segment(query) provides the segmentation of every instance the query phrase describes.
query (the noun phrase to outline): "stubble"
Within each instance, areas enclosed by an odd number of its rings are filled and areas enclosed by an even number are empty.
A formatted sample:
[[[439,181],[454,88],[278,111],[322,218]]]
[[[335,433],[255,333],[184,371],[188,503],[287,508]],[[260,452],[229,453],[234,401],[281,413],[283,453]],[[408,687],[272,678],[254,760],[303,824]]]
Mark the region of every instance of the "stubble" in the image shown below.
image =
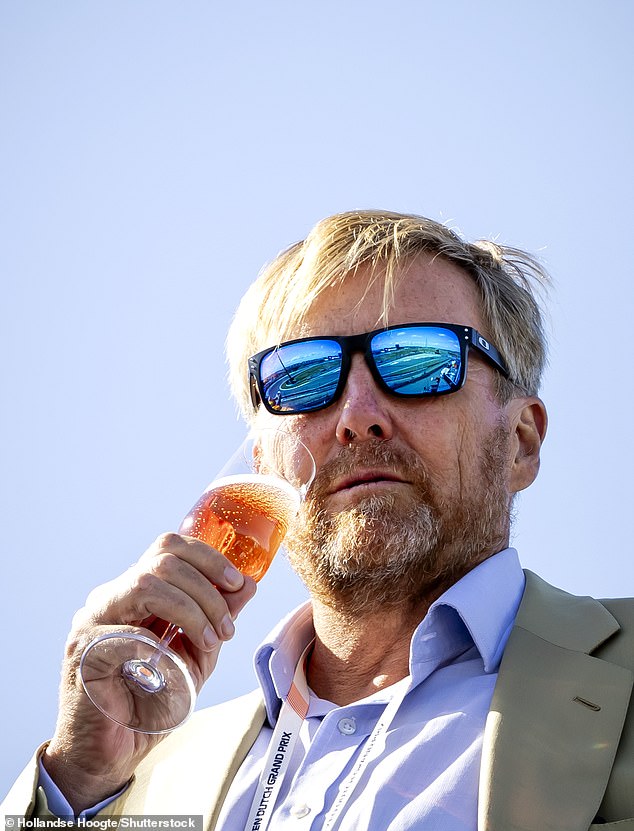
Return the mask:
[[[361,614],[406,603],[414,606],[426,598],[435,597],[479,563],[508,544],[510,524],[510,502],[505,475],[509,441],[507,424],[500,423],[490,434],[467,481],[462,480],[460,498],[447,499],[433,482],[421,460],[414,452],[393,447],[390,442],[377,440],[344,447],[337,458],[321,468],[298,519],[285,541],[289,561],[311,593],[322,601],[349,614]],[[399,487],[390,493],[370,496],[339,512],[328,512],[325,503],[330,485],[336,479],[367,467],[388,468],[412,484],[404,493]]]

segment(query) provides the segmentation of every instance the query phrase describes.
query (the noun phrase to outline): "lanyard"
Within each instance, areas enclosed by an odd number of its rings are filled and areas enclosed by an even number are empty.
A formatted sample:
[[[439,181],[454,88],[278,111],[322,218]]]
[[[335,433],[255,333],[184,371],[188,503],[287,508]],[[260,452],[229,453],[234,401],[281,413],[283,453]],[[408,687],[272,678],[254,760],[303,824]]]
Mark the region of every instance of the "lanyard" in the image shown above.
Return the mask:
[[[308,710],[309,694],[305,671],[306,661],[313,645],[312,640],[302,654],[297,664],[289,693],[283,703],[268,749],[245,827],[245,831],[263,831],[267,829],[299,735],[300,728]],[[325,818],[322,831],[332,829],[352,796],[362,774],[370,762],[383,754],[388,730],[402,702],[403,691],[391,699],[364,746],[358,760],[342,784],[332,807]]]
[[[290,690],[283,704],[268,748],[263,767],[249,813],[245,831],[265,831],[268,825],[299,735],[299,730],[308,710],[309,702],[309,693],[306,679],[305,666],[308,655],[313,645],[312,640],[302,654],[297,664]]]
[[[386,706],[382,715],[363,747],[359,758],[349,774],[340,786],[339,791],[331,809],[328,813],[322,827],[322,831],[332,829],[349,801],[357,785],[362,774],[370,762],[379,757],[383,753],[388,730],[402,702],[403,694],[395,694]]]

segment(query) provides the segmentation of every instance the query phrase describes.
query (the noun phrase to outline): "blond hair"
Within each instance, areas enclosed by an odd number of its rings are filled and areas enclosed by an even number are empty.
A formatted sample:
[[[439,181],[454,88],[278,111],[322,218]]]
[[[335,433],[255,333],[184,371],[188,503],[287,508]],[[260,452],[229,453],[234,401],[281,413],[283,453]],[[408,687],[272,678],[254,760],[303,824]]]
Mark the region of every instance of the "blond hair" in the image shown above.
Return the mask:
[[[537,394],[546,360],[546,343],[538,296],[540,287],[549,285],[549,275],[536,259],[524,251],[488,241],[466,242],[455,232],[444,225],[421,216],[380,211],[365,210],[336,214],[319,222],[304,240],[289,247],[264,268],[242,298],[228,333],[227,350],[231,390],[246,421],[254,417],[250,396],[247,361],[250,356],[265,348],[298,336],[298,331],[316,299],[324,292],[340,285],[361,266],[369,266],[368,287],[381,279],[383,292],[383,311],[377,326],[386,325],[396,286],[405,273],[404,266],[419,254],[441,256],[460,267],[474,280],[479,292],[485,332],[503,356],[509,370],[509,380],[498,375],[497,393],[504,402],[515,396]]]

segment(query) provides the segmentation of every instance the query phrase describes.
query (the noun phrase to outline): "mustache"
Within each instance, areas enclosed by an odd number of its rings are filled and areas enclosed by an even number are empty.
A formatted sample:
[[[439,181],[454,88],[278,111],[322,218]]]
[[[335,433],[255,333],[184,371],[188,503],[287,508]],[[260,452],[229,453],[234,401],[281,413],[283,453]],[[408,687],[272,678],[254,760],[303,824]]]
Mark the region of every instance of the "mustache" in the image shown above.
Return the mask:
[[[374,467],[388,470],[401,478],[409,480],[426,489],[429,481],[429,475],[420,458],[412,451],[397,447],[384,440],[374,439],[357,445],[351,444],[344,446],[336,457],[323,465],[318,471],[308,494],[308,499],[320,499],[327,494],[333,480],[354,474],[357,469]]]

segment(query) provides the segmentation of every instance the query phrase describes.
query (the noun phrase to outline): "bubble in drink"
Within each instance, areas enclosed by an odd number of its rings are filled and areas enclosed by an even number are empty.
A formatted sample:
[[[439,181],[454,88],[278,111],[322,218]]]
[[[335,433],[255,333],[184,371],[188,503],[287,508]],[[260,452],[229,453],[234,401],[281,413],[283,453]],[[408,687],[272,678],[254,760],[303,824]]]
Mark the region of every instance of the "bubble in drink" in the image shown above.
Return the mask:
[[[218,479],[209,486],[181,524],[179,531],[184,534],[201,540],[220,551],[243,573],[252,576],[257,582],[265,574],[299,507],[300,499],[294,488],[284,481],[275,477],[256,474],[245,474]]]

